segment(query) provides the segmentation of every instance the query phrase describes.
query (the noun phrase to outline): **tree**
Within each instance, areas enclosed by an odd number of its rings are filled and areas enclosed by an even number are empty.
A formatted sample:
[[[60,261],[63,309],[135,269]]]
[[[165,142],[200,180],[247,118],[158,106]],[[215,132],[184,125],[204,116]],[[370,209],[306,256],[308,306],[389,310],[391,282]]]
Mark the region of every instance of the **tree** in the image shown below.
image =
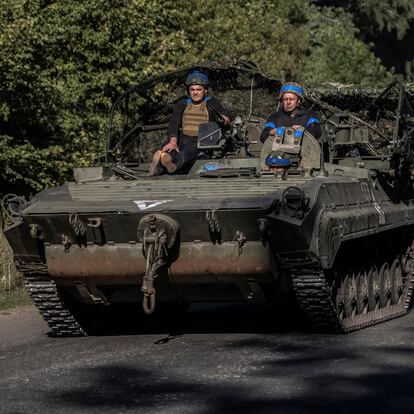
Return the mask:
[[[153,75],[202,61],[226,58],[241,58],[257,62],[262,69],[278,79],[319,82],[328,80],[346,82],[375,82],[383,77],[384,70],[367,45],[358,40],[358,32],[349,13],[342,12],[337,15],[328,8],[318,8],[309,0],[230,0],[224,4],[217,0],[206,0],[195,5],[194,0],[85,0],[81,2],[70,0],[0,0],[0,162],[0,186],[3,193],[13,186],[15,192],[34,191],[58,183],[68,177],[72,167],[92,164],[104,153],[107,125],[107,115],[113,101],[127,87]]]
[[[406,62],[410,63],[414,61],[414,51],[411,44],[414,42],[414,3],[410,0],[352,0],[345,2],[338,0],[315,0],[314,3],[323,8],[332,7],[336,11],[340,13],[344,10],[350,14],[354,24],[358,29],[357,38],[367,44],[373,44],[372,49],[377,57],[381,59],[383,65],[400,73],[404,74],[406,70]]]
[[[380,61],[372,52],[369,44],[361,42],[358,38],[360,30],[353,24],[352,15],[340,9],[325,7],[317,10],[310,15],[308,23],[309,32],[312,40],[309,55],[305,62],[304,75],[307,82],[316,84],[327,80],[342,83],[360,83],[369,84],[384,83],[389,75]]]

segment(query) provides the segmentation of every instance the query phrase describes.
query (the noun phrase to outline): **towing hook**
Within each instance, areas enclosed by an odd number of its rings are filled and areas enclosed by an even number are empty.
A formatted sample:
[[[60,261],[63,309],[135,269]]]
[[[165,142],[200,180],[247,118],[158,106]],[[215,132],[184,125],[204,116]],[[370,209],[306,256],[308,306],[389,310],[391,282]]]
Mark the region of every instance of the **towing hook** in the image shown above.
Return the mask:
[[[143,254],[146,259],[146,266],[145,273],[142,280],[141,291],[144,295],[143,302],[143,309],[146,314],[151,314],[155,309],[155,295],[156,291],[154,287],[154,281],[159,274],[160,269],[168,265],[169,254],[177,239],[179,228],[178,223],[173,219],[165,215],[159,214],[152,214],[142,218],[139,223],[138,228],[138,236],[142,244],[142,248]]]

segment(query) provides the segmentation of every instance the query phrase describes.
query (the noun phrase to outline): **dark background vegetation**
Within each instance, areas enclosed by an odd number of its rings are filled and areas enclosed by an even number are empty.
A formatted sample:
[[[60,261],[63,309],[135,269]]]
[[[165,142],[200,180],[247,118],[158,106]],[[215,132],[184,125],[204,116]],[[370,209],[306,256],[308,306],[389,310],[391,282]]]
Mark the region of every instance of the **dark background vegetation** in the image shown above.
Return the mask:
[[[185,65],[226,58],[254,60],[265,73],[282,80],[296,80],[307,85],[330,81],[343,83],[384,84],[394,73],[402,73],[410,82],[411,74],[414,8],[414,2],[407,0],[324,1],[296,0],[205,0],[199,3],[192,0],[86,0],[82,1],[0,0],[0,195],[8,192],[29,194],[60,182],[69,176],[73,166],[91,165],[102,155],[106,136],[107,114],[111,104],[125,88],[146,78]]]

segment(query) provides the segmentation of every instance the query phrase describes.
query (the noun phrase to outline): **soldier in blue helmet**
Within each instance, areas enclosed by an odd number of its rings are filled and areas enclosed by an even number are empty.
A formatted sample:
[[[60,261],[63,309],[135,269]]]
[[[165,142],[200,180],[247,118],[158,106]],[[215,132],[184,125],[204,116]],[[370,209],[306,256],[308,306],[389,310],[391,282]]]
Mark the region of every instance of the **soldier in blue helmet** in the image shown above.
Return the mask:
[[[276,112],[272,113],[268,118],[260,137],[261,141],[264,143],[269,136],[276,136],[277,128],[284,127],[290,127],[297,131],[304,130],[309,132],[317,139],[319,139],[321,135],[320,121],[317,115],[308,109],[302,106],[304,99],[304,90],[299,84],[291,82],[281,86],[279,93],[279,107]]]
[[[308,131],[318,140],[321,135],[320,121],[316,114],[303,106],[304,96],[304,90],[299,84],[291,82],[283,85],[280,89],[278,97],[278,107],[276,111],[269,116],[262,132],[260,138],[263,143],[270,137],[272,140],[272,152],[268,154],[265,160],[266,167],[277,174],[284,174],[289,167],[299,165],[300,155],[299,157],[304,131]]]
[[[150,175],[155,175],[165,172],[172,174],[179,170],[192,165],[198,157],[200,152],[197,148],[197,142],[198,132],[200,124],[211,121],[215,121],[222,125],[226,125],[231,121],[232,117],[231,113],[223,108],[219,101],[213,97],[207,95],[209,83],[208,76],[202,72],[194,70],[186,78],[186,85],[188,94],[188,98],[176,104],[168,126],[168,140],[162,148],[154,154],[150,170]]]

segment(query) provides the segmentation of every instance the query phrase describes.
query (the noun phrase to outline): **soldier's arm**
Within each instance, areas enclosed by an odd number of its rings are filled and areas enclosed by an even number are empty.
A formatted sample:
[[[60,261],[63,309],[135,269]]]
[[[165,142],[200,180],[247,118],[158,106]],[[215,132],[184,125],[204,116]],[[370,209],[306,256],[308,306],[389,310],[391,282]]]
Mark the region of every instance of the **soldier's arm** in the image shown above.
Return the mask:
[[[185,107],[185,103],[183,102],[179,102],[175,106],[171,117],[169,122],[167,132],[169,141],[170,140],[174,137],[177,142],[178,139],[180,127],[181,127],[182,117]]]
[[[261,142],[265,142],[269,135],[275,135],[277,126],[274,116],[273,117],[273,114],[268,117],[266,122],[265,127],[261,133],[260,138]]]
[[[230,110],[223,107],[221,103],[215,98],[211,98],[207,103],[208,106],[213,113],[215,118],[220,117],[223,119],[225,126],[235,118],[235,114]]]

